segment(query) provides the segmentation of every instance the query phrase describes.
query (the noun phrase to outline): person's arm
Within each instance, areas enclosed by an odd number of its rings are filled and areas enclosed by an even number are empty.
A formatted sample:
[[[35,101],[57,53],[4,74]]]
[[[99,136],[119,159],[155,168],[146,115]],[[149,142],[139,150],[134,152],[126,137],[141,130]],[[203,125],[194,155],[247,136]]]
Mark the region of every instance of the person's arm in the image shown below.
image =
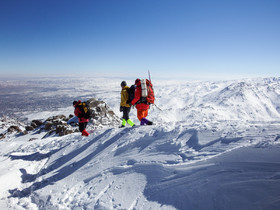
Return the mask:
[[[140,93],[141,89],[140,87],[140,92],[138,87],[137,89],[136,87],[135,91],[135,95],[134,98],[131,103],[132,105],[136,105],[134,104],[136,103],[140,100],[141,96],[141,91]]]

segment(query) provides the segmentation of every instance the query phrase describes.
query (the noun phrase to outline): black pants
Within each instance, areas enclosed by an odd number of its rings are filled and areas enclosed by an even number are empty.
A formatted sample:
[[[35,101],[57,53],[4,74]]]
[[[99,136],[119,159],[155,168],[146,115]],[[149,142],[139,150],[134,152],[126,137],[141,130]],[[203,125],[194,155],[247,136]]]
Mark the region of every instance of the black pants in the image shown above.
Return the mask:
[[[83,122],[85,123],[79,123],[79,131],[81,132],[86,129],[87,123],[88,122]]]
[[[125,119],[127,121],[129,118],[129,114],[131,107],[123,107],[123,119]]]

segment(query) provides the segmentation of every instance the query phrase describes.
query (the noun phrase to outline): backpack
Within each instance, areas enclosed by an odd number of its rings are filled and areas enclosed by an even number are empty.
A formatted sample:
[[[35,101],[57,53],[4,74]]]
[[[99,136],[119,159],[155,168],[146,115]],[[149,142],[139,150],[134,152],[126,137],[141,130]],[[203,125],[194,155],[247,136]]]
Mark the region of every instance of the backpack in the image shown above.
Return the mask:
[[[127,104],[131,103],[131,102],[134,98],[135,94],[135,90],[136,86],[135,85],[131,85],[131,87],[127,89],[128,95],[128,97]]]
[[[79,117],[79,118],[83,117],[87,119],[90,119],[91,117],[92,112],[91,111],[87,102],[81,102],[78,106],[80,109],[81,113]]]
[[[155,101],[153,86],[151,82],[149,81],[151,80],[146,79],[142,79],[141,82],[141,102],[139,103],[154,104],[154,99]]]
[[[151,82],[149,81],[151,80],[146,79],[147,91],[148,91],[147,102],[149,104],[154,104],[154,99],[155,101],[153,86]]]

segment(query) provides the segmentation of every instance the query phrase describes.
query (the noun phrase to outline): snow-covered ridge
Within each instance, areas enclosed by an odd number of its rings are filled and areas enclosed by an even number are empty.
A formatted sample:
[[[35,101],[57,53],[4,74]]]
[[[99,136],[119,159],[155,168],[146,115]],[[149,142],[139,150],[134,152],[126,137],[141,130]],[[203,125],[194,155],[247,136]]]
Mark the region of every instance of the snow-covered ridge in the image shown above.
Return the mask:
[[[167,93],[170,99],[162,101],[160,98],[158,103],[166,109],[171,110],[172,114],[170,114],[171,120],[188,118],[191,122],[198,121],[227,120],[262,121],[280,120],[280,78],[271,78],[269,79],[260,79],[236,81],[214,82],[197,82],[181,84],[174,84]],[[160,97],[164,97],[165,93],[159,90]],[[176,117],[171,117],[173,113]]]
[[[259,78],[257,79],[247,79],[241,80],[209,82],[205,81],[190,82],[186,81],[177,81],[153,80],[155,92],[156,103],[164,112],[165,118],[155,107],[154,117],[165,122],[187,120],[192,123],[199,121],[226,120],[250,120],[248,121],[262,120],[267,121],[280,119],[280,78]],[[118,113],[119,107],[120,80],[109,78],[97,78],[77,79],[73,78],[61,79],[49,79],[45,79],[20,81],[20,86],[24,83],[25,87],[16,88],[16,81],[13,82],[14,88],[1,88],[0,98],[4,99],[0,101],[1,110],[0,114],[18,117],[22,117],[25,110],[24,117],[37,111],[54,111],[60,108],[70,107],[74,99],[81,99],[85,100],[93,97],[104,101],[111,107],[115,113]],[[15,103],[14,98],[17,98],[22,103]],[[134,81],[127,80],[127,82],[130,86]],[[5,81],[1,81],[1,85],[5,85]]]
[[[14,135],[0,141],[0,209],[138,209],[255,209],[279,209],[280,205],[280,160],[280,148],[279,87],[280,81],[277,77],[266,79],[251,79],[235,81],[203,82],[153,81],[157,104],[162,110],[152,107],[147,117],[156,123],[152,126],[138,126],[121,129],[116,126],[97,128],[88,127],[92,134],[87,138],[75,133],[63,137],[53,136],[41,139],[44,134],[31,132],[26,135]],[[69,98],[86,98],[90,95],[105,101],[119,116],[120,80],[93,79],[80,85],[73,80],[59,84],[57,92],[46,91],[33,97],[35,102],[45,95],[49,97],[69,94]],[[29,119],[43,119],[47,116],[73,112],[73,107],[64,106],[56,111],[44,110],[44,112],[26,111],[19,112]],[[136,110],[131,109],[131,118],[137,125]],[[38,137],[34,142],[27,140]],[[134,81],[127,81],[130,85]]]

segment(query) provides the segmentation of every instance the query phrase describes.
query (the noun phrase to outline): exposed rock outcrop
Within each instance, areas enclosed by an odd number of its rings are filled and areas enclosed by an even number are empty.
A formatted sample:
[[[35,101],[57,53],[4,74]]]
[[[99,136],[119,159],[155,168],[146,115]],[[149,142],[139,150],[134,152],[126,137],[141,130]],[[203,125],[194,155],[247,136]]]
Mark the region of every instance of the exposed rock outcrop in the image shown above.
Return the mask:
[[[118,126],[120,122],[119,118],[107,104],[103,101],[99,101],[93,98],[92,98],[87,101],[87,103],[91,112],[91,118],[89,124],[90,127],[95,128],[107,126]],[[57,115],[59,116],[55,116],[48,118],[41,126],[41,130],[43,129],[48,132],[43,138],[44,138],[55,133],[61,136],[67,135],[75,132],[79,132],[78,125],[78,118],[73,115],[70,115],[67,117],[63,115]]]
[[[4,117],[0,118],[0,126],[7,131],[0,133],[0,139],[6,138],[6,133],[12,134],[13,133],[24,135],[30,132],[38,133],[47,132],[43,138],[47,137],[51,135],[57,135],[62,136],[70,134],[75,132],[79,132],[78,125],[78,118],[71,114],[67,117],[64,115],[59,115],[50,117],[44,121],[37,119],[33,120],[28,126],[20,122],[8,117]],[[103,101],[99,101],[93,98],[92,98],[87,101],[87,103],[92,114],[88,127],[95,128],[107,126],[118,126],[120,122],[119,118],[107,104]]]
[[[119,125],[120,121],[119,117],[115,114],[111,108],[103,101],[99,101],[93,98],[92,98],[87,101],[87,102],[89,105],[90,109],[92,113],[92,122],[95,127],[111,126],[115,126]]]
[[[13,125],[11,126],[7,129],[8,133],[12,133],[17,132],[18,133],[23,131],[18,127],[20,126]]]
[[[25,132],[25,124],[15,119],[11,118],[7,116],[4,116],[0,118],[0,139],[5,139],[8,135],[19,134],[23,135]]]

